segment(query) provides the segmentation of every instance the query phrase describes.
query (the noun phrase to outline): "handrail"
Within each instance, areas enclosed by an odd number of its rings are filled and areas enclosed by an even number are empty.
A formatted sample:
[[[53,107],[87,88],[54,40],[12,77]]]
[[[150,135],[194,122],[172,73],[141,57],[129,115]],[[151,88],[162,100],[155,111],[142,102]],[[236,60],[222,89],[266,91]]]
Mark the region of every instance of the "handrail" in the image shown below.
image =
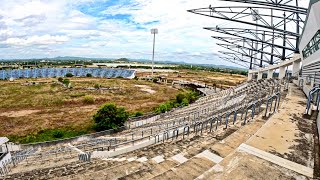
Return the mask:
[[[313,87],[309,93],[308,98],[306,110],[305,114],[309,114],[310,116],[309,112],[311,105],[312,100],[313,102],[313,97],[316,92],[317,94],[316,99],[316,103],[315,103],[317,107],[317,110],[319,110],[320,97],[319,94],[320,90],[320,86],[318,87]]]

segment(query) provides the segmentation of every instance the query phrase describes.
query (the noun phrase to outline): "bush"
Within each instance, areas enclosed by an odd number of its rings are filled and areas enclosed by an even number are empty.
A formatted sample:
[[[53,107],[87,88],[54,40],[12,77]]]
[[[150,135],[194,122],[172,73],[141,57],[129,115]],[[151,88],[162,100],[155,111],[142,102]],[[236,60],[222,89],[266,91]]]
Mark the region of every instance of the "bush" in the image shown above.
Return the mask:
[[[101,87],[101,85],[99,84],[95,84],[94,87],[96,89],[100,89]]]
[[[181,104],[184,98],[185,99],[186,98],[185,94],[179,93],[180,94],[176,95],[176,99],[177,103]]]
[[[73,74],[72,73],[68,73],[67,72],[66,77],[73,77]]]
[[[86,76],[87,77],[92,77],[92,74],[91,73],[87,73]]]
[[[136,117],[143,116],[143,113],[139,111],[137,112],[136,112],[134,116]]]
[[[124,77],[121,76],[117,76],[119,77],[115,77],[121,79]]]
[[[188,106],[189,104],[189,102],[187,98],[184,98],[181,103],[182,106]]]
[[[94,97],[87,95],[85,97],[84,95],[83,102],[86,104],[94,104],[95,100]]]
[[[70,80],[68,79],[64,79],[63,81],[63,85],[64,83],[67,87],[70,83]]]
[[[52,132],[52,136],[55,138],[62,138],[64,136],[64,132],[60,130],[55,130]]]
[[[59,82],[63,82],[63,78],[61,77],[59,77],[58,80]]]
[[[164,113],[169,110],[168,109],[168,108],[166,104],[164,103],[162,104],[159,105],[159,106],[156,110],[157,113]]]
[[[70,97],[74,98],[81,97],[85,96],[85,93],[79,93],[77,94],[71,94]]]
[[[94,127],[97,131],[101,131],[111,129],[117,129],[122,126],[123,126],[126,121],[128,120],[129,114],[126,112],[124,108],[118,108],[116,105],[112,104],[104,104],[93,117],[94,123],[95,123]]]

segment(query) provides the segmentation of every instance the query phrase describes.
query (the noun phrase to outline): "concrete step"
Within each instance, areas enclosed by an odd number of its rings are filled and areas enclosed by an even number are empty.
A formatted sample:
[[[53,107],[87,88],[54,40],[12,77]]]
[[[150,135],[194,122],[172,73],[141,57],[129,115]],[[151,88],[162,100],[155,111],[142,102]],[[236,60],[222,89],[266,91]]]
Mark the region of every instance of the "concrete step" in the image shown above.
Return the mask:
[[[190,179],[190,180],[195,178],[212,167],[215,163],[210,160],[206,158],[198,157],[193,157],[193,158],[175,167],[174,167],[167,171],[163,173],[151,178],[152,179],[156,180],[171,179],[182,179],[186,180]]]
[[[115,166],[111,167],[97,166],[93,169],[89,170],[89,169],[82,174],[77,174],[70,176],[64,177],[60,177],[57,179],[72,179],[76,180],[81,179],[79,180],[92,179],[116,179],[132,173],[135,172],[144,166],[143,163],[137,162],[138,161],[133,161],[131,162],[125,162],[122,164]]]
[[[157,164],[150,164],[144,167],[147,167],[145,168],[144,168],[131,174],[119,178],[119,180],[124,180],[143,179],[148,179],[163,173],[167,171],[171,168],[177,165],[178,163],[174,161],[170,160],[166,160]]]

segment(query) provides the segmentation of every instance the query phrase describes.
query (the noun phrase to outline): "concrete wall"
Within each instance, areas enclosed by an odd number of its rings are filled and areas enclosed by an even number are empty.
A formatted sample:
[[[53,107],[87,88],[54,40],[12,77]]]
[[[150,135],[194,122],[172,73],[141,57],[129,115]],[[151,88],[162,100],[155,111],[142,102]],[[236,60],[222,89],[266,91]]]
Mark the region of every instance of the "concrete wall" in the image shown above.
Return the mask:
[[[318,113],[317,122],[318,133],[320,136],[320,112]],[[320,142],[320,137],[319,139],[319,144]]]
[[[320,28],[320,12],[319,14],[320,8],[320,1],[311,6],[311,7],[307,21],[305,25],[304,31],[301,38],[299,46],[300,52],[302,55],[302,51],[310,41],[316,33]],[[303,60],[303,65],[307,65],[320,59],[320,50],[317,51],[310,56]]]

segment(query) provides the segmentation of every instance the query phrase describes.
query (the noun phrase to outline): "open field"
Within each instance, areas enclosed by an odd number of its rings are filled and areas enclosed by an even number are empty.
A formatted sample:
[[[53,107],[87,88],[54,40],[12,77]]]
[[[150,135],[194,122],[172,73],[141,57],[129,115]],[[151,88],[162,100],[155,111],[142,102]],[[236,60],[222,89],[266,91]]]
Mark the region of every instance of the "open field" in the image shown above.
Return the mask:
[[[220,87],[222,84],[222,87],[227,88],[233,86],[235,86],[241,82],[242,82],[246,81],[246,77],[242,75],[226,73],[215,72],[211,72],[202,70],[179,70],[176,72],[165,72],[161,73],[159,72],[155,72],[155,75],[167,75],[167,78],[170,79],[178,80],[195,81],[205,83],[212,86],[214,84],[218,85]],[[144,76],[151,75],[151,73],[149,72],[139,72],[138,71],[137,76]]]
[[[119,106],[123,106],[130,112],[134,112],[138,111],[147,112],[151,111],[159,104],[175,97],[179,90],[169,87],[149,82],[132,80],[118,79],[98,79],[92,78],[88,79],[82,78],[70,78],[71,82],[75,88],[69,89],[65,88],[61,85],[55,85],[51,83],[54,79],[39,79],[35,82],[43,82],[47,81],[49,83],[41,83],[37,85],[24,86],[20,83],[25,83],[25,79],[19,80],[12,83],[0,81],[0,97],[2,101],[0,105],[0,112],[1,130],[0,135],[25,135],[37,132],[43,129],[60,128],[69,128],[81,130],[91,127],[92,123],[91,117],[101,105],[107,102],[114,103]],[[85,88],[91,88],[98,83],[103,87],[115,88],[113,90],[86,90]],[[85,97],[92,97],[95,102],[87,102]],[[145,89],[153,90],[152,93],[146,92]],[[139,87],[134,85],[145,85]]]
[[[0,130],[0,136],[25,136],[42,132],[52,129],[61,129],[83,133],[91,132],[93,123],[92,116],[99,108],[103,103],[113,103],[124,108],[131,113],[139,111],[145,113],[153,111],[158,105],[174,98],[179,93],[178,89],[173,88],[169,85],[160,84],[144,81],[121,79],[79,78],[69,78],[73,88],[69,89],[64,87],[60,84],[57,84],[57,78],[49,79],[20,79],[13,82],[4,81],[0,81],[0,96],[1,100],[0,109]],[[233,86],[246,78],[243,76],[201,71],[183,70],[178,73],[168,73],[168,79],[175,79],[194,80],[207,83],[217,82],[221,82],[225,85]],[[111,89],[98,90],[86,89],[95,87],[98,83],[103,88],[109,88]],[[145,75],[140,73],[138,76]]]

